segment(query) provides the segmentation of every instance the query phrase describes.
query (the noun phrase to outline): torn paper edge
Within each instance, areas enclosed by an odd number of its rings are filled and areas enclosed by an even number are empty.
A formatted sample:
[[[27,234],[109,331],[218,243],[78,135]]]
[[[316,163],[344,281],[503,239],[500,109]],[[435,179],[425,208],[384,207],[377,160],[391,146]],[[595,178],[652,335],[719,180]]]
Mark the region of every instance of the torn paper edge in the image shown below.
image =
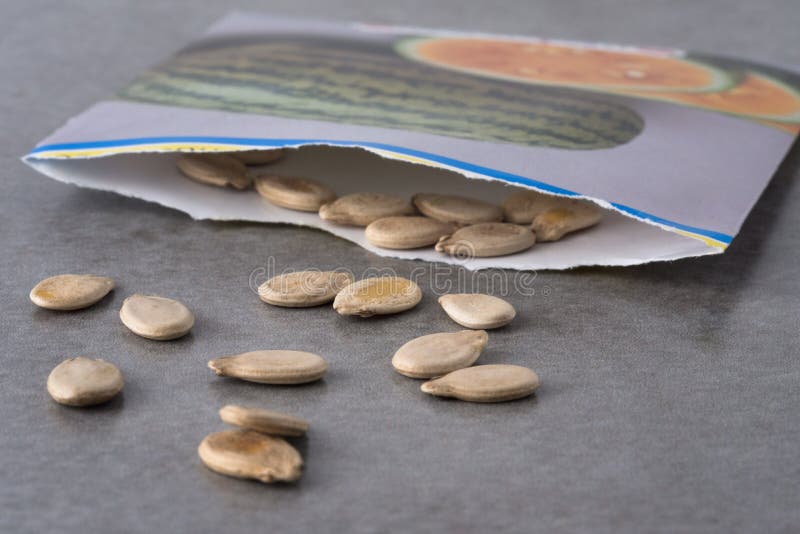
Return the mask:
[[[348,141],[317,139],[267,139],[199,137],[161,137],[58,144],[40,146],[24,157],[22,161],[56,159],[89,159],[124,154],[192,152],[227,152],[269,148],[298,148],[312,146],[326,146],[342,148],[358,148],[387,159],[451,171],[470,179],[497,181],[537,191],[546,194],[586,200],[630,218],[688,238],[699,240],[712,249],[711,254],[724,252],[732,240],[732,236],[667,220],[631,207],[561,188],[536,180],[429,153],[392,145],[359,141]]]

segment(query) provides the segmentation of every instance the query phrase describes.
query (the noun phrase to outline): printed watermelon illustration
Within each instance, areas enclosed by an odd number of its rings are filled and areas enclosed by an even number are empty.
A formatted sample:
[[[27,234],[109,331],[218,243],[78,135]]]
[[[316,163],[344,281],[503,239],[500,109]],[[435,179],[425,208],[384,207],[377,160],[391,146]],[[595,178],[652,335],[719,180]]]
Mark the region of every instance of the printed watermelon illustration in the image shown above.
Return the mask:
[[[225,43],[184,51],[164,64],[145,73],[119,94],[120,98],[151,103],[402,129],[467,139],[579,150],[612,148],[629,142],[643,130],[643,120],[638,114],[615,99],[570,90],[531,86],[452,72],[409,61],[397,55],[391,44],[336,40],[313,40],[288,37],[268,41]]]
[[[744,62],[698,55],[684,56],[666,53],[646,53],[642,51],[538,41],[468,37],[436,37],[432,38],[410,38],[400,41],[397,46],[398,52],[408,58],[432,66],[494,79],[511,80],[529,84],[567,87],[661,101],[718,112],[754,120],[793,134],[798,130],[791,125],[800,124],[800,93],[796,78],[782,71],[759,66],[755,67]]]

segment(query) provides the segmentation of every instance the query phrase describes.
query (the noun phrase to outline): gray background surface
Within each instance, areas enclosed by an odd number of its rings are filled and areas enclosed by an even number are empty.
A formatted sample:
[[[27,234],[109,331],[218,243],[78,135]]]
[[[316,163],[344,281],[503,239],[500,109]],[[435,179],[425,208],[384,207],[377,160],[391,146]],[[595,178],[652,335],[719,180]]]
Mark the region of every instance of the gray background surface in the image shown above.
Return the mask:
[[[797,271],[800,218],[800,155],[795,150],[784,163],[729,251],[722,256],[640,267],[537,274],[535,297],[510,296],[520,315],[510,327],[492,334],[483,362],[521,362],[536,368],[544,381],[537,398],[487,407],[421,395],[418,382],[396,375],[389,366],[390,353],[413,336],[454,327],[437,306],[429,286],[419,309],[399,316],[365,321],[339,317],[329,309],[285,310],[264,306],[248,288],[248,278],[273,255],[279,267],[389,267],[404,275],[425,264],[381,259],[319,231],[279,226],[193,222],[185,215],[138,201],[62,185],[35,174],[17,161],[38,139],[195,35],[232,5],[191,2],[96,2],[3,2],[0,23],[0,199],[2,364],[0,368],[0,532],[254,532],[446,532],[796,532],[800,527],[798,504],[800,414]],[[239,2],[235,7],[261,8],[285,14],[465,28],[569,38],[674,46],[800,65],[800,10],[795,2],[648,2],[587,0],[580,2],[269,2]],[[269,407],[302,415],[313,423],[309,437],[296,443],[307,459],[306,476],[295,486],[269,487],[215,475],[201,465],[194,450],[205,434],[224,428],[215,411],[227,402]],[[324,382],[301,388],[274,388],[215,378],[204,365],[212,356],[261,347],[299,348],[324,354],[332,368]],[[49,370],[64,358],[82,354],[118,363],[128,382],[122,398],[93,410],[66,409],[52,402],[43,388]],[[124,297],[136,291],[179,297],[198,313],[194,334],[174,343],[138,339],[119,323],[116,313]],[[63,315],[35,309],[27,300],[28,289],[45,276],[70,271],[108,273],[120,287],[97,307]]]

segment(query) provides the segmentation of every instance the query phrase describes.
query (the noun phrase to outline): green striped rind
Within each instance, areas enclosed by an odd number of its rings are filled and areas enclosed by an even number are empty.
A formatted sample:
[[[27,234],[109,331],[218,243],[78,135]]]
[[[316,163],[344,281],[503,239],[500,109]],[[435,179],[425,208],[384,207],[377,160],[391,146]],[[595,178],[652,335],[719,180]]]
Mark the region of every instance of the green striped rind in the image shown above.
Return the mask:
[[[337,41],[316,43],[285,40],[185,52],[141,76],[119,94],[122,98],[153,103],[411,130],[467,139],[569,149],[600,149],[614,147],[628,142],[641,132],[644,122],[634,111],[615,102],[568,90],[558,90],[484,79],[436,69],[410,62],[395,55],[391,48],[367,47]]]
[[[417,37],[400,40],[395,46],[398,53],[407,58],[434,67],[493,79],[510,81],[535,85],[558,87],[566,87],[603,93],[624,93],[628,91],[663,91],[691,93],[717,92],[726,90],[736,85],[736,77],[726,71],[698,61],[681,58],[670,58],[704,69],[712,79],[709,84],[700,88],[672,88],[666,89],[662,86],[634,85],[629,84],[616,86],[605,84],[601,85],[584,83],[574,83],[539,81],[526,77],[495,73],[482,69],[453,66],[443,63],[429,60],[419,55],[417,51],[418,46],[426,42],[439,40],[448,38],[424,38]]]

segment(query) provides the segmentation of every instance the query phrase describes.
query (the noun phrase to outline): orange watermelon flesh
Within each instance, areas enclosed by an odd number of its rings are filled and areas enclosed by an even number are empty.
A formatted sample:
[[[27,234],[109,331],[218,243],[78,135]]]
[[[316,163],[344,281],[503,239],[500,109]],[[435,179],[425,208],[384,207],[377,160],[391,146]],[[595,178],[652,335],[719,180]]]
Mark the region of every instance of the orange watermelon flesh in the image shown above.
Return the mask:
[[[800,123],[800,92],[784,83],[761,74],[749,72],[738,85],[726,91],[702,94],[662,93],[645,93],[631,92],[634,96],[659,99],[690,106],[751,118],[790,123]]]
[[[564,86],[603,91],[709,92],[727,89],[735,83],[732,77],[723,70],[679,57],[539,42],[465,37],[451,38],[409,39],[398,44],[398,51],[405,56],[434,66],[486,76],[538,84]]]

